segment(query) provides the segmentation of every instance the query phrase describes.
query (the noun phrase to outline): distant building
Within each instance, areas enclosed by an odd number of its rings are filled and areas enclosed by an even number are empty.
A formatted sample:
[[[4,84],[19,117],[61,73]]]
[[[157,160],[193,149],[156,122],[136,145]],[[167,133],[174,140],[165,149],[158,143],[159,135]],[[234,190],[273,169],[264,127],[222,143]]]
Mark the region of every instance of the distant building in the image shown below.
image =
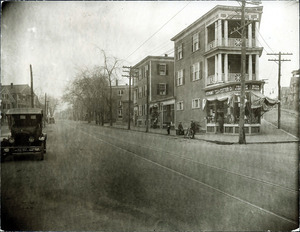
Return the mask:
[[[166,56],[148,56],[142,60],[133,67],[136,71],[134,82],[133,100],[134,106],[134,124],[138,126],[146,126],[147,112],[147,98],[148,96],[149,112],[148,119],[149,123],[149,127],[163,127],[169,124],[173,125],[175,120],[174,109],[175,100],[174,95],[174,57],[170,57]]]
[[[238,133],[239,127],[240,104],[241,50],[242,40],[241,35],[236,29],[240,27],[241,19],[241,7],[223,6],[218,5],[204,15],[171,39],[174,43],[175,57],[175,88],[174,93],[176,97],[176,127],[181,120],[185,128],[189,126],[191,120],[198,122],[208,132],[216,133],[218,131],[231,134]],[[245,17],[247,22],[246,31],[246,103],[246,108],[245,129],[246,133],[260,133],[260,120],[263,104],[267,103],[273,104],[274,102],[264,97],[261,93],[264,83],[259,74],[259,58],[262,54],[263,48],[259,46],[258,40],[259,30],[263,7],[247,7]],[[222,130],[219,129],[220,121],[222,121]]]
[[[297,111],[299,110],[299,78],[300,70],[295,70],[293,71],[292,72],[292,76],[290,80],[290,86],[288,87],[282,87],[281,90],[281,104],[283,108],[289,109]]]
[[[31,108],[31,88],[29,85],[25,84],[19,85],[15,85],[12,83],[9,85],[1,85],[1,115],[3,120],[5,119],[5,115],[8,109],[13,108]],[[41,107],[41,105],[39,101],[37,96],[34,93],[34,106],[37,107]]]
[[[119,105],[119,113],[122,113],[122,122],[124,123],[128,122],[129,116],[129,85],[128,87],[124,89],[124,92],[121,98],[121,101]],[[132,123],[133,121],[133,90],[131,87],[131,91],[130,112],[130,119]]]
[[[123,121],[123,116],[122,99],[123,95],[124,95],[128,88],[128,85],[118,85],[118,83],[117,81],[115,86],[112,86],[112,111],[113,122],[122,121]],[[109,114],[108,113],[108,117],[107,120],[109,118]]]

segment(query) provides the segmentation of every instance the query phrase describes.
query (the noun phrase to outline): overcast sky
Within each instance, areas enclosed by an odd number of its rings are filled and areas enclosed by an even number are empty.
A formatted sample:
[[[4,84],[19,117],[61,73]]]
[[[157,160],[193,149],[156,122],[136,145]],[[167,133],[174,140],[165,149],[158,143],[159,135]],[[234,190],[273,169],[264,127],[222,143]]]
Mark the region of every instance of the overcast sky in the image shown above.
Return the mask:
[[[218,1],[179,1],[173,2],[169,1],[125,2],[104,1],[92,2],[14,2],[7,5],[2,8],[1,32],[2,36],[1,47],[1,84],[30,84],[30,73],[29,64],[33,66],[34,88],[39,96],[45,93],[58,97],[62,95],[64,89],[74,78],[76,71],[83,67],[91,67],[102,64],[102,58],[99,48],[104,49],[109,56],[114,56],[125,61],[122,65],[134,65],[148,55],[163,55],[167,53],[172,57],[174,46],[170,39],[197,19],[217,5],[229,5],[238,6],[239,2],[233,1],[222,2]],[[278,57],[267,56],[266,53],[290,52],[294,55],[282,57],[293,61],[282,63],[282,86],[288,86],[292,71],[299,68],[299,1],[262,1],[263,11],[259,40],[264,51],[260,59],[260,74],[262,79],[268,79],[265,93],[269,95],[273,89],[276,96],[277,90],[278,64],[267,60]],[[139,47],[146,41],[144,45]]]

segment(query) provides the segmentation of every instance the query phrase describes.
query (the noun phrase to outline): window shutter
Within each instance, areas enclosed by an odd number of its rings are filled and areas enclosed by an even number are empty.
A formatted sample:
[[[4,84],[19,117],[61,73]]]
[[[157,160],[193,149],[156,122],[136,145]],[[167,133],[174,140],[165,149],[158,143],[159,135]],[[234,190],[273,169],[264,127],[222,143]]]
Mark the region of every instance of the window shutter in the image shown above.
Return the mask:
[[[166,95],[168,95],[168,84],[166,84]]]
[[[159,95],[159,84],[157,84],[157,95]]]
[[[199,73],[200,77],[198,78],[202,79],[203,77],[203,63],[201,60],[200,64],[200,68]]]
[[[194,52],[194,43],[193,34],[192,37],[192,52]]]
[[[184,56],[184,44],[182,42],[182,59]]]
[[[157,64],[157,75],[159,75],[159,64]]]
[[[183,69],[183,79],[182,77],[183,81],[182,79],[183,82],[183,86],[185,83],[185,69]]]
[[[200,31],[198,34],[198,46],[200,50]]]
[[[178,86],[178,71],[176,71],[175,74],[175,86]]]
[[[168,75],[168,64],[166,64],[166,75]]]
[[[193,79],[193,66],[190,66],[190,80],[192,83]]]

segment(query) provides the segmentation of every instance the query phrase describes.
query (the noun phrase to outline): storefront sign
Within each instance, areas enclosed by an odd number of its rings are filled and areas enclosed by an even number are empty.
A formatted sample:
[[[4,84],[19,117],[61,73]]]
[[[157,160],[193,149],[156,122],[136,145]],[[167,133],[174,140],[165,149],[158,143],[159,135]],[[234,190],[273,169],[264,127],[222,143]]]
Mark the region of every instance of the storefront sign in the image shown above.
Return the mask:
[[[206,96],[210,96],[212,95],[224,93],[234,91],[241,91],[241,86],[239,85],[231,85],[233,86],[229,86],[221,88],[208,91],[204,94],[206,94]],[[260,85],[258,84],[246,84],[245,86],[245,90],[258,90],[259,92],[260,88]]]

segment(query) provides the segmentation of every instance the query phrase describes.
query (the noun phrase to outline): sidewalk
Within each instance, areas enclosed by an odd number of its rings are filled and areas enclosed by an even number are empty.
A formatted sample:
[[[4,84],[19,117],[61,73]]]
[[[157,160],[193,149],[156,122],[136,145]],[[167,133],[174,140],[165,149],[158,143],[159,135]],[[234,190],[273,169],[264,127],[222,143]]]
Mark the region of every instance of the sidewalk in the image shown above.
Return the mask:
[[[297,137],[281,129],[277,129],[274,125],[268,122],[263,119],[261,125],[261,133],[254,135],[246,135],[246,143],[249,144],[273,143],[279,143],[298,142],[299,140]],[[195,135],[195,139],[222,144],[233,144],[238,143],[239,139],[239,135],[220,134],[220,133],[215,134],[205,133],[199,133]],[[167,135],[167,129],[157,129],[149,128],[149,133],[163,134]],[[144,127],[139,127],[131,126],[131,130],[140,131],[145,132],[146,128]],[[113,127],[117,128],[128,129],[127,125],[114,125]],[[184,137],[176,135],[176,130],[170,130],[170,136]]]

